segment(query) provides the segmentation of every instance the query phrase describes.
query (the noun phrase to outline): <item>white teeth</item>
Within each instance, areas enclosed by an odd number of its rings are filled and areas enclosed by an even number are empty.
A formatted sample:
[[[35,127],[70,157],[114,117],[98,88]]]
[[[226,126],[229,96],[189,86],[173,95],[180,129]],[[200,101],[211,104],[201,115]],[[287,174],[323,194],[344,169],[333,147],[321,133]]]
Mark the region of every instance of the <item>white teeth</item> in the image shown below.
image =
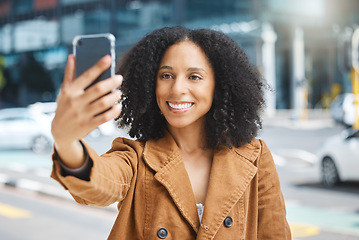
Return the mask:
[[[179,104],[175,104],[168,102],[169,106],[172,108],[180,110],[180,109],[184,109],[188,108],[192,106],[192,103]]]

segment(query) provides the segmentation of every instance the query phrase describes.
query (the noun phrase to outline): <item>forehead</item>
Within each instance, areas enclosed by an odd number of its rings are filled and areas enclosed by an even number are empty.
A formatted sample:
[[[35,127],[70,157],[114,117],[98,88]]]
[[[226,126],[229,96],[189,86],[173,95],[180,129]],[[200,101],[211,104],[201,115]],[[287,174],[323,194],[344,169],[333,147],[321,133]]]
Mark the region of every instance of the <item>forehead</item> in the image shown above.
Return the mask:
[[[201,67],[212,68],[207,57],[203,50],[199,46],[194,43],[190,41],[186,40],[175,44],[169,47],[166,51],[161,61],[161,66],[165,65],[172,66],[176,66],[176,65],[180,66],[195,67]]]

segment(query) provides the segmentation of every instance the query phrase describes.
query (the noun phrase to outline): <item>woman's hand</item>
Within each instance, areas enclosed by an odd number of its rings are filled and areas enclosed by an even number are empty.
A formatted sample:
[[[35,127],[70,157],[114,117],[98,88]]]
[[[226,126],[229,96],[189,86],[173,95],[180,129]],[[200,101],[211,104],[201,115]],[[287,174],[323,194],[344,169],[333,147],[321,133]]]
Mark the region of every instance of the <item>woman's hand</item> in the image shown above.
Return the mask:
[[[84,157],[82,148],[78,140],[84,137],[98,126],[118,116],[121,111],[121,105],[118,101],[121,93],[117,88],[122,84],[122,76],[117,75],[105,80],[99,82],[85,90],[96,78],[110,66],[111,62],[111,58],[107,55],[100,60],[92,67],[75,79],[75,59],[73,55],[69,55],[63,82],[60,93],[57,99],[57,109],[52,124],[52,133],[55,143],[55,147],[62,160],[67,165],[74,168],[80,166],[83,162]]]

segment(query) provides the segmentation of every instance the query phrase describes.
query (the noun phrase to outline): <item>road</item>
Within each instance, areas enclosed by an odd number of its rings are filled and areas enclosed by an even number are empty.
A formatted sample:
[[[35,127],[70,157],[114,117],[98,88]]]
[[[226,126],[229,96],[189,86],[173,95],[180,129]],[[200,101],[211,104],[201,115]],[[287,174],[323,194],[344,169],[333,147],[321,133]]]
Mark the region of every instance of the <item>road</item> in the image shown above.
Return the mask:
[[[265,141],[273,153],[280,179],[283,193],[286,202],[287,212],[287,217],[290,224],[295,239],[316,240],[359,240],[359,182],[345,183],[333,188],[326,188],[320,182],[319,172],[312,164],[315,160],[315,154],[322,144],[324,140],[333,135],[338,134],[344,129],[340,126],[332,125],[325,125],[319,121],[305,124],[298,126],[294,124],[287,124],[275,126],[265,126],[259,137]]]
[[[28,191],[15,190],[14,188],[5,187],[0,189],[0,239],[5,240],[46,240],[50,239],[55,240],[71,240],[82,239],[93,240],[106,239],[110,231],[116,215],[115,211],[107,211],[85,206],[81,206],[72,202],[43,195],[35,195]]]
[[[272,152],[276,163],[287,208],[287,215],[293,234],[294,239],[314,240],[359,240],[359,183],[346,183],[330,189],[324,187],[320,184],[318,171],[311,166],[315,157],[315,153],[325,139],[342,131],[341,127],[315,122],[299,125],[286,122],[286,124],[270,125],[265,125],[259,137],[265,140]],[[12,240],[19,239],[57,239],[52,236],[64,239],[77,239],[81,238],[92,239],[106,239],[115,217],[115,208],[97,209],[80,206],[72,202],[67,192],[61,189],[58,184],[49,178],[51,167],[50,154],[44,155],[36,155],[26,151],[9,151],[0,151],[0,182],[7,183],[5,187],[0,185],[0,220],[6,224],[0,224],[0,239]],[[108,149],[114,137],[102,137],[95,139],[88,138],[87,142],[94,147],[98,153],[102,153]],[[11,209],[23,211],[25,218],[8,218],[1,210]],[[25,229],[23,234],[15,229]],[[16,186],[17,190],[6,186]]]

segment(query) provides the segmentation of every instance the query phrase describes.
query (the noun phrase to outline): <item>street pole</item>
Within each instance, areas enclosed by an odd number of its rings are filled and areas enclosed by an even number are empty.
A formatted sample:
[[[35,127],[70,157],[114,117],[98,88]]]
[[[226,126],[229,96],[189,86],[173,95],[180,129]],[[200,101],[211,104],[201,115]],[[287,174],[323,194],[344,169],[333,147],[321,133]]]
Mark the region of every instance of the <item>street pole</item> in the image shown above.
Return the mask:
[[[355,110],[354,108],[355,114],[355,121],[353,125],[353,129],[358,130],[359,128],[359,57],[358,59],[359,53],[359,28],[358,28],[353,32],[352,39],[352,72],[351,76],[352,84],[352,91],[354,95],[354,102]]]
[[[277,39],[277,34],[275,33],[271,24],[265,21],[262,26],[262,32],[261,36],[263,41],[262,50],[262,56],[263,74],[265,78],[267,83],[272,91],[266,91],[265,95],[266,103],[266,107],[265,112],[270,116],[275,115],[276,109],[276,75],[275,68],[276,70],[275,63],[275,43]]]
[[[292,80],[291,92],[292,96],[292,110],[293,108],[292,118],[295,120],[307,120],[307,101],[308,97],[305,76],[305,56],[304,35],[302,27],[296,27],[294,30],[292,53],[292,67],[293,71]]]

